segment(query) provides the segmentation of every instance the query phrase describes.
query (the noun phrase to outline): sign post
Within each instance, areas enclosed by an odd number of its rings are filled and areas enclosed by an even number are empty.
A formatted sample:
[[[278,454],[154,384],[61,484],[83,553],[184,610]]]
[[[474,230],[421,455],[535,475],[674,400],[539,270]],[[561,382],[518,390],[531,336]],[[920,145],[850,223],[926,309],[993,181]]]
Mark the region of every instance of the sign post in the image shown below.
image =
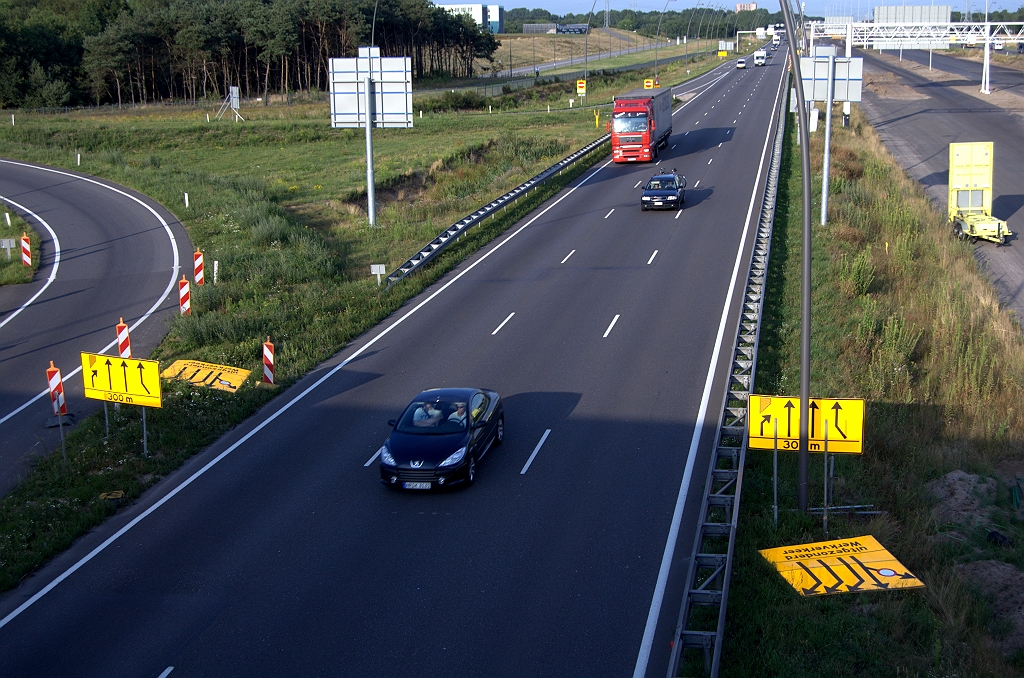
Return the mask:
[[[81,352],[84,397],[119,404],[130,404],[142,407],[143,442],[143,454],[148,457],[148,440],[145,406],[162,408],[162,400],[159,363],[155,360],[141,360]]]
[[[58,422],[62,447],[62,454],[65,465],[67,462],[65,442],[63,434],[63,418],[67,413],[65,398],[61,374],[59,369],[55,367],[53,361],[50,361],[50,367],[46,370],[49,391],[53,410]]]

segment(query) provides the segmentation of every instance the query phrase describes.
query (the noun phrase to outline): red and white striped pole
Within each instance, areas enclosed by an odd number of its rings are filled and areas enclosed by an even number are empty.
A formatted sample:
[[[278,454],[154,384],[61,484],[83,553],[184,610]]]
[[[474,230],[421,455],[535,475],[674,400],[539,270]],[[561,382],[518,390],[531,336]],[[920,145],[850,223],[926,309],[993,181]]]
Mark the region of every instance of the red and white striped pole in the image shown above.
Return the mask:
[[[178,284],[179,290],[179,301],[180,315],[191,315],[190,302],[190,285],[184,275]]]
[[[54,366],[53,361],[50,361],[50,366],[46,371],[49,391],[54,414],[58,421],[62,446],[62,453],[65,464],[67,460],[63,432],[63,416],[67,415],[67,411],[62,380],[60,370]]]
[[[22,261],[23,265],[31,267],[32,263],[31,246],[30,239],[24,231],[21,240]]]
[[[264,366],[263,383],[274,384],[274,345],[270,340],[268,335],[267,341],[263,343],[263,360]]]
[[[203,255],[201,251],[197,249],[197,250],[194,254],[194,277],[196,285],[200,286],[204,284],[204,268]]]
[[[116,330],[119,354],[122,359],[128,359],[132,358],[130,338],[128,325],[124,323],[122,317],[116,326]]]

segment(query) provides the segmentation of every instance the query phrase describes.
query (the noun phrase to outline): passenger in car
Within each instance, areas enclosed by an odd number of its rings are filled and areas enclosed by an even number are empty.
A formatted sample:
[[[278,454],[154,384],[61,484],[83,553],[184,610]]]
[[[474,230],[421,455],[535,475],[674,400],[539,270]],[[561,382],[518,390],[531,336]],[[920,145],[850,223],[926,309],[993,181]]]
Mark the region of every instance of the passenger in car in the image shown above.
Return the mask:
[[[456,410],[450,414],[447,420],[464,424],[466,419],[466,404],[464,403],[460,402],[456,404]]]

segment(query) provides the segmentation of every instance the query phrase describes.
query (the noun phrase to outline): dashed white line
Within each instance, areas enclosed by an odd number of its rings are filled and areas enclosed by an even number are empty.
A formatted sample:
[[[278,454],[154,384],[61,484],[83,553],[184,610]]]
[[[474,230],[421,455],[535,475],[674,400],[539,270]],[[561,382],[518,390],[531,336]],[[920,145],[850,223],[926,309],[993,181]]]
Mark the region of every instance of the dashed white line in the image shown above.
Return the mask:
[[[515,312],[512,312],[506,317],[492,333],[492,336],[496,335],[502,328],[515,314]]]
[[[709,159],[708,165],[710,165],[712,163],[713,159],[712,157],[711,159]]]
[[[546,429],[540,440],[534,449],[531,455],[521,471],[521,475],[525,474],[532,463],[551,432],[551,429]]]
[[[697,180],[696,184],[695,182],[694,188],[695,188],[699,185],[700,181],[701,180]]]
[[[738,121],[736,120],[734,120],[733,123],[734,124]]]
[[[634,189],[638,187],[642,182],[643,181],[641,178],[641,180],[637,182],[634,186]]]
[[[609,335],[620,316],[619,314],[616,314],[602,337],[606,339]]]
[[[677,213],[674,218],[677,219],[678,219],[682,212],[682,209],[680,209]]]
[[[158,678],[167,678],[168,675],[172,672],[174,667],[173,666],[169,666],[160,674]]]
[[[650,265],[653,261],[658,253],[658,250],[654,250],[654,251],[647,263],[647,265]]]
[[[380,447],[373,455],[364,465],[364,467],[368,467],[377,459],[381,452],[381,451]]]
[[[606,215],[604,218],[607,219],[615,210],[615,208],[612,208]]]
[[[671,146],[670,150],[673,150],[678,146],[675,144]]]
[[[689,133],[688,131],[684,133],[684,136],[688,135]]]
[[[718,146],[720,149],[723,144],[723,142],[720,142]]]
[[[574,248],[560,263],[563,264],[574,254],[575,250]]]

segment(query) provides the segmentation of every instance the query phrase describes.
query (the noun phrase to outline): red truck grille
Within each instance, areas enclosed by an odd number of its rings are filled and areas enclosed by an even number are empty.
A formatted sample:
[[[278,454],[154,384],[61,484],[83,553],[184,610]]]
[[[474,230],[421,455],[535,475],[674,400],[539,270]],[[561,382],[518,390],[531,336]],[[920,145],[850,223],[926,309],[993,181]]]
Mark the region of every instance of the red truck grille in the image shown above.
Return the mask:
[[[619,143],[642,143],[642,136],[619,136]]]

